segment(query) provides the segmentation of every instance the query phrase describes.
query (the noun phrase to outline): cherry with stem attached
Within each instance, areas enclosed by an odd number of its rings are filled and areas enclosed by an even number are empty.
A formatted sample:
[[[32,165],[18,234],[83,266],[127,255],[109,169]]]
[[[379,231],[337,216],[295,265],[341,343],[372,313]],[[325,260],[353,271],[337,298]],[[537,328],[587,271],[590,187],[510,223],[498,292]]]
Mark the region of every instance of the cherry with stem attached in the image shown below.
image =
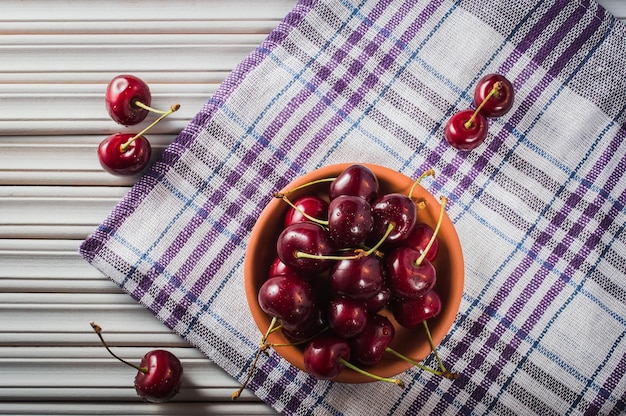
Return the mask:
[[[98,336],[102,344],[111,355],[121,362],[137,370],[137,374],[135,378],[134,386],[137,393],[141,398],[149,402],[156,403],[160,403],[168,401],[172,398],[179,392],[182,382],[183,368],[181,362],[175,355],[168,351],[159,349],[150,351],[144,355],[139,365],[132,364],[116,355],[107,345],[102,335],[102,328],[92,321],[91,327]]]
[[[150,159],[151,153],[151,147],[149,142],[143,135],[163,119],[179,109],[180,105],[176,104],[171,106],[170,110],[164,113],[152,123],[140,132],[133,135],[126,133],[117,133],[109,136],[101,142],[98,148],[98,154],[99,160],[103,168],[112,174],[121,175],[130,175],[138,173],[146,167]]]

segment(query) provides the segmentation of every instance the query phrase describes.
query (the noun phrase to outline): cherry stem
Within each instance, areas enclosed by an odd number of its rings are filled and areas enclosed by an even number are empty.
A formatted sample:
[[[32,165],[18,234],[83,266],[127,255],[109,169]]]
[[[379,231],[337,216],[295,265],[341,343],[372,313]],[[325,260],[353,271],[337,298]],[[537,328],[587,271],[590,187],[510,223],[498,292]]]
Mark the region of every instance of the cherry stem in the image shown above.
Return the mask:
[[[468,121],[464,124],[465,129],[470,129],[476,117],[490,98],[497,94],[502,88],[503,86],[502,82],[497,81],[492,87],[492,88],[488,94],[483,100],[480,105],[476,109]]]
[[[393,230],[396,224],[392,223],[389,223],[386,231],[383,237],[371,248],[367,250],[362,249],[358,248],[354,250],[355,254],[351,256],[320,255],[314,254],[298,251],[294,254],[296,258],[303,258],[321,260],[335,260],[339,261],[346,260],[354,260],[374,254],[382,257],[381,253],[377,250],[384,242],[389,235]]]
[[[152,123],[134,136],[124,143],[120,145],[120,152],[126,152],[130,146],[136,139],[144,134],[158,123],[163,119],[171,114],[175,112],[180,108],[180,104],[175,104],[171,106],[170,111],[165,112],[158,118]]]
[[[308,342],[312,340],[322,334],[329,329],[329,326],[326,326],[314,335],[306,339],[299,341],[288,343],[271,343],[267,344],[267,346],[272,347],[278,347],[295,346],[303,344]]]
[[[413,183],[408,194],[409,198],[412,198],[413,193],[416,187],[425,177],[430,176],[435,177],[435,173],[434,169],[428,169],[419,176]]]
[[[372,378],[376,380],[381,381],[388,382],[399,386],[404,389],[406,387],[404,382],[400,379],[388,378],[379,376],[366,371],[360,368],[340,357],[338,361],[347,368],[351,369],[361,374]]]
[[[445,367],[443,363],[438,354],[437,349],[434,345],[429,327],[426,320],[423,320],[423,325],[425,329],[431,350],[433,353],[435,357],[442,372],[447,373],[449,373]]]
[[[136,101],[132,103],[134,105],[145,110],[155,113],[159,114],[163,114],[167,113],[167,111],[161,110],[156,109],[149,106],[145,104],[140,101]]]
[[[261,337],[260,344],[259,348],[256,353],[253,361],[250,367],[246,378],[242,384],[239,389],[232,393],[231,397],[232,401],[238,399],[250,380],[253,374],[260,356],[268,348],[268,344],[266,342],[267,338],[274,328],[278,320],[276,317],[273,317],[267,330],[265,334]]]
[[[127,361],[116,355],[108,346],[104,340],[102,334],[102,329],[99,325],[92,321],[90,324],[92,328],[98,336],[102,344],[109,353],[115,358],[125,364],[147,375],[148,370],[147,368],[138,366]]]
[[[441,206],[439,219],[431,237],[428,243],[418,258],[415,263],[417,265],[421,265],[433,244],[436,238],[440,228],[443,218],[445,211],[445,207],[448,201],[448,199],[444,196],[441,197]]]
[[[336,178],[332,177],[334,178],[326,178],[320,179],[305,183],[287,191],[283,192],[275,192],[274,195],[275,198],[284,198],[284,196],[301,189],[307,188],[306,187],[321,183],[330,182],[334,181]]]
[[[282,195],[282,200],[284,201],[294,209],[299,212],[306,218],[311,221],[318,224],[326,226],[328,225],[328,221],[319,219],[316,218],[311,216],[298,207],[288,199],[287,195]]]
[[[458,378],[458,374],[450,372],[444,369],[440,371],[434,369],[418,362],[394,350],[389,347],[387,347],[385,351],[390,353],[404,361],[405,361],[417,367],[422,370],[427,371],[435,375],[450,379],[454,379]]]

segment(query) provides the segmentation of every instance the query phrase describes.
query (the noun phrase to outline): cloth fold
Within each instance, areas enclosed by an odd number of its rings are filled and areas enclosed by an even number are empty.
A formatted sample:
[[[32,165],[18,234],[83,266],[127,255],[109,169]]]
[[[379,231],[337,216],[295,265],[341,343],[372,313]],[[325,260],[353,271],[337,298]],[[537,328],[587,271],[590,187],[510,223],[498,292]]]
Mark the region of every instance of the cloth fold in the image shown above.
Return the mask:
[[[260,333],[250,316],[244,295],[243,264],[248,234],[271,195],[296,177],[324,165],[347,162],[376,163],[415,177],[430,167],[438,173],[426,186],[435,194],[449,197],[448,213],[455,224],[465,253],[466,287],[457,320],[438,350],[447,367],[462,374],[456,381],[442,379],[414,368],[401,375],[408,388],[378,383],[351,385],[314,380],[273,353],[262,357],[248,388],[283,414],[383,415],[388,414],[620,414],[626,408],[626,236],[626,182],[623,177],[626,166],[626,29],[594,1],[553,0],[435,1],[373,0],[301,0],[265,40],[231,74],[152,167],[81,246],[81,255],[169,326],[241,382],[257,350]],[[485,144],[470,152],[455,151],[443,138],[443,127],[452,114],[473,106],[473,90],[481,76],[495,72],[505,75],[514,85],[517,99],[508,115],[491,120]]]

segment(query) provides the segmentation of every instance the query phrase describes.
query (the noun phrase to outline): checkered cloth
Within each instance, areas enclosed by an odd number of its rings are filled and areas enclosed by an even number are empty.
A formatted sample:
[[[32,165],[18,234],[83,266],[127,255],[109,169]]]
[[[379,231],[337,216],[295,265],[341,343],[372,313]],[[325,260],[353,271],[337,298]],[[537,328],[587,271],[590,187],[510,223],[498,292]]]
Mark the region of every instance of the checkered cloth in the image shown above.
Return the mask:
[[[234,71],[155,164],[80,248],[83,256],[174,330],[241,382],[258,348],[260,333],[249,314],[243,287],[243,262],[249,233],[271,194],[296,177],[322,166],[342,162],[367,162],[387,166],[413,177],[432,167],[438,174],[428,185],[434,194],[449,196],[448,212],[458,231],[465,255],[466,285],[457,320],[439,348],[447,367],[462,374],[453,382],[413,368],[400,376],[408,384],[405,390],[384,382],[349,385],[314,380],[273,353],[262,357],[248,388],[283,414],[478,414],[603,415],[623,413],[626,405],[626,209],[626,54],[626,28],[591,0],[402,1],[398,0],[301,0],[266,39]],[[516,101],[510,113],[491,122],[487,141],[472,152],[458,152],[443,140],[443,126],[452,114],[472,106],[473,89],[483,74],[501,72],[516,86]]]

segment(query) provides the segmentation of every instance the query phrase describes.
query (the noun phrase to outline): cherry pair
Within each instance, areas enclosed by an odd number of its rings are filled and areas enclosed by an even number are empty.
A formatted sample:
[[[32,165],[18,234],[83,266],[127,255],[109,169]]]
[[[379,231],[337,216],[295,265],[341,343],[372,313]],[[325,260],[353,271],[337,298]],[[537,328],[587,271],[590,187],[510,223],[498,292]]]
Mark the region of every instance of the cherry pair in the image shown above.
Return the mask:
[[[514,90],[510,81],[500,74],[488,74],[478,81],[474,94],[474,104],[477,109],[467,109],[454,114],[448,121],[444,130],[444,135],[448,143],[459,150],[467,151],[475,148],[481,144],[486,138],[488,130],[488,118],[500,117],[508,112],[512,108],[514,97]]]
[[[140,172],[148,165],[151,155],[151,146],[144,134],[161,120],[179,109],[179,104],[172,105],[170,109],[166,111],[158,110],[151,107],[151,94],[148,85],[138,77],[131,75],[118,75],[110,81],[106,89],[105,102],[106,108],[111,118],[116,122],[125,126],[135,125],[143,121],[150,112],[160,114],[159,118],[137,134],[117,133],[109,136],[100,143],[98,150],[99,161],[105,170],[116,175],[132,175]]]

